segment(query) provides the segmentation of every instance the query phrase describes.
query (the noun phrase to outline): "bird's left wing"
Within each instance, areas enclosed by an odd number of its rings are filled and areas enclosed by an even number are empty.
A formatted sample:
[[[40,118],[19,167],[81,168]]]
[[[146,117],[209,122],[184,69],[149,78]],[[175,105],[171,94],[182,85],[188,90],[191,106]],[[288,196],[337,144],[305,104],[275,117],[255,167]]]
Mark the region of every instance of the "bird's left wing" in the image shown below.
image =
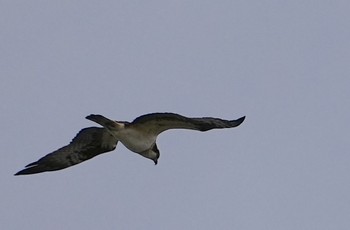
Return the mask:
[[[81,130],[71,142],[71,143],[43,157],[37,161],[27,165],[26,168],[16,173],[15,175],[23,175],[39,173],[47,171],[54,171],[63,169],[80,163],[86,160],[88,160],[98,155],[106,152],[113,151],[116,147],[118,140],[110,134],[107,130],[103,128],[93,127],[89,127]]]
[[[195,118],[186,117],[178,114],[172,113],[153,113],[149,114],[143,115],[137,118],[131,123],[128,125],[132,126],[145,129],[149,132],[157,135],[162,132],[171,129],[188,129],[202,131],[207,131],[213,129],[217,129],[237,127],[244,121],[245,117],[242,117],[236,120],[226,120],[218,118],[209,117]]]

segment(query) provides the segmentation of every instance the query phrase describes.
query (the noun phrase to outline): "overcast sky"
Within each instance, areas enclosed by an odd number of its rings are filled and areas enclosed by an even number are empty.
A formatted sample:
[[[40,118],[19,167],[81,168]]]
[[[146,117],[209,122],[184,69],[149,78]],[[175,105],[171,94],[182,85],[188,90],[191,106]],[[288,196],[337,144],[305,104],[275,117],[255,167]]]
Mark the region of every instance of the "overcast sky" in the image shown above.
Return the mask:
[[[17,229],[55,230],[66,229],[171,229],[309,230],[350,229],[350,154],[349,150],[350,86],[350,1],[303,0],[201,1],[178,0],[174,1],[0,1],[0,103],[1,113],[0,228],[8,230]],[[91,113],[99,113],[116,120],[132,120],[141,114],[167,111],[195,117],[206,116],[234,119],[247,115],[246,121],[238,128],[203,132],[176,130],[163,133],[157,141],[161,154],[157,167],[149,160],[129,151],[120,143],[115,151],[65,170],[28,176],[12,176],[27,164],[69,143],[80,129],[96,125],[83,118]]]

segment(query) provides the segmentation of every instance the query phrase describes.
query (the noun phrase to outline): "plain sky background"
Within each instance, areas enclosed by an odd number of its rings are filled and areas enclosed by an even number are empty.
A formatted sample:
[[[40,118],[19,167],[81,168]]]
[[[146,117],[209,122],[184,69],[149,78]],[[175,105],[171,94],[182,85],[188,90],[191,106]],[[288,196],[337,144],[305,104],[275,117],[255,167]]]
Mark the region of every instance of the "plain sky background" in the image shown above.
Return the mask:
[[[172,1],[63,1],[0,1],[0,105],[1,111],[0,228],[8,230],[25,229],[45,230],[74,229],[182,229],[297,230],[324,229],[350,230],[350,157],[349,153],[350,83],[350,1],[307,0],[197,1],[176,0]],[[159,137],[158,143],[161,153],[158,165],[129,151],[120,144],[114,152],[102,155],[76,166],[58,172],[16,177],[12,175],[27,164],[68,143],[81,128],[96,125],[83,118],[91,113],[99,113],[116,120],[132,120],[142,113],[172,111],[189,116],[211,116],[233,119],[246,115],[247,119],[240,127],[203,133],[183,130],[168,131]]]

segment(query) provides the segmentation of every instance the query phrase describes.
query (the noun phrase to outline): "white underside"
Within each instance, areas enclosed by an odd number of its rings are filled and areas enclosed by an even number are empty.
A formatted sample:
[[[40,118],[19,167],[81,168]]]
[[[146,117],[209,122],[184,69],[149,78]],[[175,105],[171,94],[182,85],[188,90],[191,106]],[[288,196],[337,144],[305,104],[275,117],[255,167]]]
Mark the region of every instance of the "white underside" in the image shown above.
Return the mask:
[[[134,152],[139,153],[147,150],[150,149],[155,142],[157,136],[149,135],[134,129],[120,129],[122,130],[115,131],[114,130],[112,134],[126,147],[130,150]]]

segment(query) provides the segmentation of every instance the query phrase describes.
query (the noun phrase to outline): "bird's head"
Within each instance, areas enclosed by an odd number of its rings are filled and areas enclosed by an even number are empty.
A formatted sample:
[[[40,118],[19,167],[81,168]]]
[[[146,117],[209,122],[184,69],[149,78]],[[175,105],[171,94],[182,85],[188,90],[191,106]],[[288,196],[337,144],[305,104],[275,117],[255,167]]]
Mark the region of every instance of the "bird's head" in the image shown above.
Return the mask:
[[[153,152],[151,160],[152,159],[154,162],[156,166],[158,162],[158,160],[159,156],[160,158],[160,153],[159,149],[158,149],[156,144],[155,143],[151,151]]]
[[[160,153],[159,149],[158,149],[156,144],[154,144],[152,148],[148,150],[141,153],[140,154],[145,157],[152,160],[155,164],[156,165],[157,165],[160,154]]]
[[[155,165],[157,165],[158,161],[158,159],[151,159],[154,161]]]

